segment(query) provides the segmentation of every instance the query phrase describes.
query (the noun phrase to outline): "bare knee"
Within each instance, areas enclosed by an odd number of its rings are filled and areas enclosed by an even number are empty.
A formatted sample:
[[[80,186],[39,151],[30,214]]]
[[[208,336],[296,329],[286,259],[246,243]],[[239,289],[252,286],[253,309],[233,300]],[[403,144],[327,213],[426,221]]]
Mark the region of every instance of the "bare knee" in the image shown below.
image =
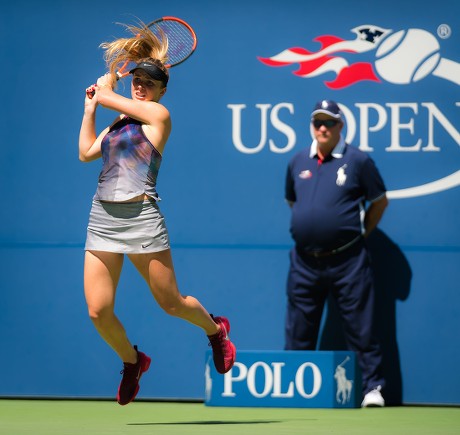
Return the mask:
[[[176,317],[182,317],[182,315],[184,311],[183,307],[182,298],[178,298],[180,299],[170,300],[162,300],[158,301],[160,308],[164,310],[167,314]]]
[[[102,307],[104,308],[94,307],[88,307],[88,313],[89,317],[94,324],[99,325],[97,324],[102,324],[106,321],[112,318],[114,315],[112,308]]]

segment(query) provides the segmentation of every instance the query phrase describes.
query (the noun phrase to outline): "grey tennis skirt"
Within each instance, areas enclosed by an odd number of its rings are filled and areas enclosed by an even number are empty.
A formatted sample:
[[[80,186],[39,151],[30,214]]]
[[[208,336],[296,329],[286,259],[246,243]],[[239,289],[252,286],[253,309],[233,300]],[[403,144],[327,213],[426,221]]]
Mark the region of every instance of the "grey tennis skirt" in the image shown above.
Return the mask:
[[[170,248],[169,237],[164,218],[156,202],[148,200],[135,202],[115,203],[93,200],[87,231],[85,250],[104,251],[109,252],[131,254],[138,254],[156,252]]]

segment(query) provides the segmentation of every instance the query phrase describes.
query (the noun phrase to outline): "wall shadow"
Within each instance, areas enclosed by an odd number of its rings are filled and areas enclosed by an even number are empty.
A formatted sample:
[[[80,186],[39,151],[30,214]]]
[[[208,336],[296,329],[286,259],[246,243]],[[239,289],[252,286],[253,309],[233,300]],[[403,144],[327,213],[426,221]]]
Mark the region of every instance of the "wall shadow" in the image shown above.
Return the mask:
[[[386,379],[385,398],[387,405],[394,406],[402,404],[402,398],[403,386],[401,373],[400,358],[397,340],[396,309],[397,300],[405,300],[409,297],[412,276],[412,272],[409,263],[400,249],[387,235],[377,228],[372,233],[367,240],[374,270],[375,278],[375,333],[381,344],[383,356],[383,371]],[[321,335],[318,346],[319,350],[346,350],[346,345],[341,324],[340,316],[334,299],[329,297]]]

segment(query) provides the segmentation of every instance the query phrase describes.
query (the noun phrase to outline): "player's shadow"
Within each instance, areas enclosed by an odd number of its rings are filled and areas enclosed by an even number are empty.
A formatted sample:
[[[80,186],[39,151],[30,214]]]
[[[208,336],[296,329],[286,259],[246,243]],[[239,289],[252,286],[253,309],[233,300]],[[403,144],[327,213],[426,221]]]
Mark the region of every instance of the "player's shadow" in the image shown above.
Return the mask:
[[[231,425],[262,424],[281,423],[284,421],[278,420],[240,420],[242,421],[234,420],[201,420],[197,421],[193,421],[171,422],[166,422],[144,423],[128,423],[127,425],[145,426],[148,425],[179,425],[177,426],[184,425]]]
[[[398,246],[384,233],[380,229],[375,229],[367,240],[373,264],[375,276],[375,319],[376,335],[381,344],[383,357],[383,369],[386,380],[385,397],[387,405],[400,405],[402,401],[402,393],[403,389],[396,326],[396,306],[397,300],[405,300],[409,296],[412,276],[412,272],[406,258]],[[327,311],[318,345],[320,350],[343,350],[347,348],[342,330],[341,321],[335,301],[330,297],[327,304]]]

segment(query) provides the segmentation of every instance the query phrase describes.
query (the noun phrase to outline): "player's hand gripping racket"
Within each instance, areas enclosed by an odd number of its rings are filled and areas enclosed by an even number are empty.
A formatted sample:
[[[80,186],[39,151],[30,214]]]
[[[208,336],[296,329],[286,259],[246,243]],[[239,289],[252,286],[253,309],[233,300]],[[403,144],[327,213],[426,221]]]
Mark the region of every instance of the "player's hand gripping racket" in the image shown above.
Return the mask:
[[[160,39],[166,37],[168,41],[168,62],[165,66],[168,68],[179,65],[191,56],[197,47],[197,38],[194,30],[188,23],[181,19],[171,16],[167,16],[154,20],[146,26]],[[117,80],[128,75],[131,68],[127,68],[134,62],[127,60],[117,72]],[[94,94],[94,90],[87,92],[92,97]]]

